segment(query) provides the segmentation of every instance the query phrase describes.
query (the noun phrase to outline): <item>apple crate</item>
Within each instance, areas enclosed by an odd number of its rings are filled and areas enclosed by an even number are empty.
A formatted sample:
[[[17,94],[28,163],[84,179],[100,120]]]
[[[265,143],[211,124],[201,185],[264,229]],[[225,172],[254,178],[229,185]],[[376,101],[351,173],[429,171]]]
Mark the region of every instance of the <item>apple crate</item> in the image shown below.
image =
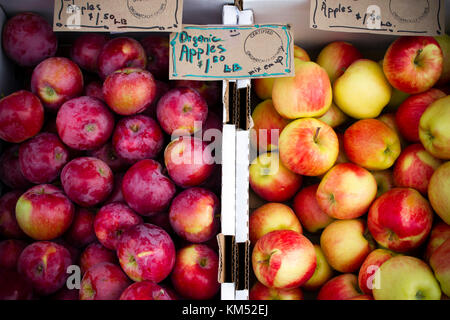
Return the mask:
[[[201,25],[208,24],[222,24],[222,7],[229,1],[217,1],[185,0],[183,7],[183,23],[197,24]],[[40,0],[6,1],[0,1],[0,32],[6,20],[19,13],[26,12],[33,12],[40,15],[53,25],[54,8],[55,0]],[[7,58],[2,49],[0,49],[0,93],[6,96],[20,89],[27,88],[33,68],[20,68]],[[64,30],[66,32],[56,32],[59,45],[57,56],[69,56],[71,45],[76,38],[80,36],[82,32]],[[111,32],[110,37],[113,38],[124,36],[140,39],[150,35],[158,35],[169,36],[169,32]],[[215,193],[220,200],[222,192],[221,183],[221,171],[218,164],[214,183],[212,175],[209,187],[205,186]],[[222,92],[222,86],[221,82],[217,81],[217,96],[218,100],[216,105],[212,106],[217,112],[219,124],[222,122],[220,118],[223,112],[222,100],[221,96]],[[232,285],[220,291],[213,297],[215,300],[222,299],[227,295],[233,296],[234,294]],[[230,172],[227,172],[230,178],[226,177],[228,194],[234,196],[234,184]],[[234,216],[222,215],[221,219],[223,224],[235,226]],[[229,200],[220,202],[226,208],[218,211],[226,212],[227,206],[235,206]],[[0,196],[11,190],[11,189],[1,184]],[[217,249],[217,240],[213,238],[208,243],[212,248]],[[0,155],[9,147],[9,144],[2,141]],[[218,233],[223,229],[219,222]],[[170,283],[169,276],[164,282]],[[104,0],[101,4],[108,4]],[[231,150],[229,145],[225,149]],[[233,167],[234,163],[227,167]],[[177,246],[178,240],[174,240]],[[181,237],[179,241],[182,246]],[[219,251],[215,250],[218,255]]]
[[[253,222],[254,230],[249,232],[251,241],[248,249],[249,271],[247,288],[250,288],[250,299],[264,296],[276,299],[291,298],[317,299],[320,290],[319,281],[300,286],[301,291],[282,292],[274,290],[270,292],[263,290],[255,274],[251,256],[256,242],[252,237],[260,237],[256,232],[262,232],[264,221],[266,222],[266,228],[270,228],[269,218],[276,220],[276,214],[280,224],[289,225],[292,230],[298,229],[295,215],[301,223],[303,235],[310,240],[312,244],[320,246],[323,230],[331,221],[322,220],[314,225],[311,221],[304,223],[305,215],[308,210],[312,212],[311,195],[315,195],[317,186],[322,180],[325,172],[309,176],[301,174],[300,179],[284,168],[279,169],[281,162],[277,146],[273,147],[271,152],[264,148],[257,150],[257,138],[266,140],[268,146],[270,130],[263,134],[253,131],[253,129],[279,128],[280,132],[294,119],[299,117],[293,116],[286,120],[278,114],[286,111],[274,108],[275,99],[281,103],[283,96],[289,94],[288,90],[282,91],[282,85],[289,86],[288,81],[281,80],[275,85],[268,79],[255,79],[245,90],[248,97],[245,108],[240,109],[240,117],[247,119],[241,126],[241,135],[247,135],[244,139],[250,142],[248,149],[238,150],[237,154],[249,155],[250,170],[237,177],[237,185],[247,186],[250,181],[249,197],[241,199],[240,210],[248,210],[240,214],[247,217],[259,209]],[[361,32],[337,32],[332,29],[324,30],[312,28],[312,8],[318,4],[317,11],[324,14],[321,10],[324,5],[328,14],[328,5],[335,4],[335,10],[341,7],[336,1],[283,0],[275,1],[265,0],[244,0],[243,9],[253,10],[255,25],[277,21],[291,24],[295,40],[295,44],[305,50],[311,61],[318,62],[318,57],[323,48],[332,42],[341,41],[350,43],[358,50],[362,57],[377,62],[383,59],[387,48],[400,36],[396,34],[377,34],[368,30]],[[353,273],[342,282],[353,283],[357,286],[358,269],[346,272],[344,267],[341,271],[323,269],[323,279],[328,279],[347,273]],[[394,115],[400,103],[395,98],[402,99],[398,91],[379,116],[386,119]],[[354,118],[347,117],[341,121],[331,124],[337,133],[342,135],[349,126],[358,120]],[[450,7],[447,1],[444,11],[446,23],[442,27],[441,32],[450,33]],[[426,1],[410,1],[411,13],[422,9]],[[409,254],[422,259],[427,240],[419,247]],[[285,135],[283,143],[285,148],[295,143],[292,138]],[[370,4],[389,5],[395,6],[395,1],[372,1]],[[340,151],[338,161],[344,162],[341,156],[344,151]],[[364,293],[353,291],[352,295],[361,295]],[[434,223],[440,219],[434,214]],[[322,293],[321,299],[326,298],[327,293]],[[366,221],[367,213],[360,218]],[[277,88],[278,96],[272,96]],[[273,222],[272,228],[276,228],[277,222]],[[255,261],[265,260],[257,256]],[[347,1],[342,6],[353,4]],[[347,57],[353,54],[348,50]],[[341,229],[341,238],[345,231]],[[407,144],[402,144],[403,151]],[[327,122],[330,118],[321,120]],[[274,87],[273,93],[269,88]],[[273,175],[272,182],[268,182]],[[341,186],[345,184],[342,179]],[[308,156],[304,156],[307,162]]]

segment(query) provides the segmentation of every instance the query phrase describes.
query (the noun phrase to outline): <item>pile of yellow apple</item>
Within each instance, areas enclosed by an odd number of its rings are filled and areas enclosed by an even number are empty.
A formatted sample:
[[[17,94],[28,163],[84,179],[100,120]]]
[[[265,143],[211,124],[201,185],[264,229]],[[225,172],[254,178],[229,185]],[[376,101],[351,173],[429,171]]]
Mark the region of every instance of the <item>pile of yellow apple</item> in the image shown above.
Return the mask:
[[[446,35],[438,37],[414,36],[396,38],[379,61],[366,60],[354,45],[339,40],[324,47],[314,63],[303,48],[294,46],[295,77],[253,80],[253,91],[261,101],[253,110],[252,148],[257,151],[250,167],[251,204],[250,231],[254,277],[250,292],[250,300],[280,299],[299,300],[306,296],[324,300],[363,300],[446,299],[450,291],[450,95],[450,38]]]

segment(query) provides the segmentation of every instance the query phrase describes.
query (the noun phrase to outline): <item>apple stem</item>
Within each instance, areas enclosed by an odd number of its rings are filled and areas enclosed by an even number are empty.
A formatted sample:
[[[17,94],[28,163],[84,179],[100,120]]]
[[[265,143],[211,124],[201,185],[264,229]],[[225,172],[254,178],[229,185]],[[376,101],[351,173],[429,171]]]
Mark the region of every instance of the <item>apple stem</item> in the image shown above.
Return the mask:
[[[317,143],[317,139],[319,134],[319,132],[321,128],[322,127],[317,127],[316,130],[314,137],[314,142]]]

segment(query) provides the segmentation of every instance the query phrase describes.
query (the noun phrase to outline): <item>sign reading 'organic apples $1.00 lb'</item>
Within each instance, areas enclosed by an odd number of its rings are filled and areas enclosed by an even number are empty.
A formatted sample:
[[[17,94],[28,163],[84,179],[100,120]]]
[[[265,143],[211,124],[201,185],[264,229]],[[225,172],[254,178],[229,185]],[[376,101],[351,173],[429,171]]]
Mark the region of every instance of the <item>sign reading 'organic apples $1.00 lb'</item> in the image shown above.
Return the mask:
[[[170,79],[212,80],[250,78],[279,77],[294,76],[293,57],[293,39],[289,25],[267,24],[263,25],[239,26],[208,25],[206,26],[184,25],[182,31],[172,33],[170,39]]]

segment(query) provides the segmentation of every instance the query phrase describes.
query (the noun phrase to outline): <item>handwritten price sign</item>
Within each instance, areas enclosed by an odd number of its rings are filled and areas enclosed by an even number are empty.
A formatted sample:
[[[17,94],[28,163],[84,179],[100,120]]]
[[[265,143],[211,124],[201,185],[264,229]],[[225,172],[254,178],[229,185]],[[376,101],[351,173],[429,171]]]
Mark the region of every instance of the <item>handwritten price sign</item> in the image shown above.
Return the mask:
[[[445,23],[445,19],[444,0],[370,0],[311,0],[310,15],[310,24],[311,28],[331,31],[352,32],[364,32],[384,34],[409,35],[439,35],[444,33]]]
[[[278,77],[293,76],[293,39],[289,25],[265,24],[266,25],[237,26],[210,25],[206,26],[184,25],[182,32],[171,33],[170,44],[170,79],[218,80],[225,79]]]
[[[180,30],[182,25],[182,0],[97,0],[91,1],[69,0],[55,0],[54,13],[54,31],[101,31],[105,32],[114,31],[131,31],[135,32],[156,31],[166,32],[169,31]]]

